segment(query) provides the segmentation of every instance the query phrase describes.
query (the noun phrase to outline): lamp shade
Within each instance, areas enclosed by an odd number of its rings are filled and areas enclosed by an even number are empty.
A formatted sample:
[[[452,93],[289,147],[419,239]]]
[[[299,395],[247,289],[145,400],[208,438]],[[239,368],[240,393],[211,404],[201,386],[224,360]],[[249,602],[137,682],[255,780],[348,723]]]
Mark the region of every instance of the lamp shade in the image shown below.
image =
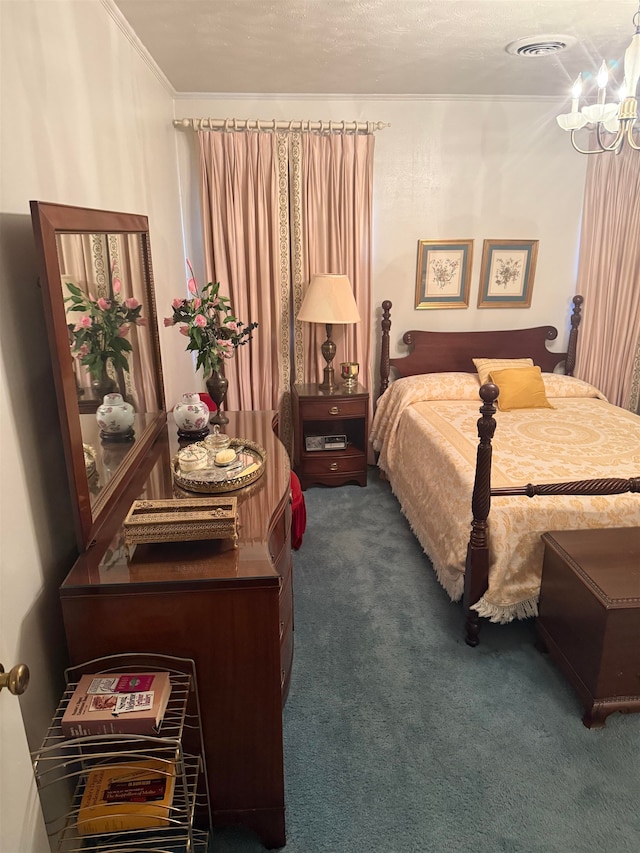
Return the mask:
[[[348,276],[340,274],[323,274],[313,274],[310,284],[297,317],[299,321],[330,324],[347,324],[360,322],[360,317]]]

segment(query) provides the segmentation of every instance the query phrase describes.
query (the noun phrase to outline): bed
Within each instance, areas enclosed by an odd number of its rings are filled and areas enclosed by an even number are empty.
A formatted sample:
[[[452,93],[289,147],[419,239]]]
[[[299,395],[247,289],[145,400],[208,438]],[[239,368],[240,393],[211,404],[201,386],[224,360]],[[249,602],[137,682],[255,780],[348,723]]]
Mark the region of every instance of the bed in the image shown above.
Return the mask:
[[[440,582],[453,600],[463,600],[466,643],[476,646],[482,617],[501,623],[536,616],[543,555],[542,533],[549,530],[640,526],[640,417],[608,403],[598,389],[572,376],[583,298],[574,296],[568,352],[551,352],[546,345],[558,336],[553,326],[491,332],[406,332],[402,340],[410,348],[407,357],[389,358],[391,302],[383,302],[380,377],[380,390],[370,436],[381,468]],[[501,377],[505,406],[515,373],[520,378],[533,374],[544,401],[534,407],[500,410],[500,389],[491,377]],[[474,359],[501,360],[489,374],[482,385]],[[390,382],[391,368],[398,378]],[[517,373],[524,366],[529,373]]]

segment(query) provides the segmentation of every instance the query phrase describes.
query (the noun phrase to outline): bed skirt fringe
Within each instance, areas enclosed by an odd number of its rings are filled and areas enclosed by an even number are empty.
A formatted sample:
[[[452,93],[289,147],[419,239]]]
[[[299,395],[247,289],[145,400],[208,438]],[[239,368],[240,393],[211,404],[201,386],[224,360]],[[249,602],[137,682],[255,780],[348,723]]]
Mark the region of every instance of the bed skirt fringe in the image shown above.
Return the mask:
[[[505,624],[516,619],[521,620],[536,617],[538,613],[537,598],[527,599],[512,605],[498,605],[488,602],[484,596],[476,603],[470,607],[482,617],[487,618],[492,622],[501,624]]]
[[[406,519],[413,534],[421,546],[435,573],[437,580],[447,593],[452,601],[456,602],[462,599],[464,588],[464,572],[456,573],[454,577],[451,572],[446,570],[440,565],[436,563],[425,546],[419,533],[405,509],[391,482],[390,478],[381,466],[380,468],[383,472],[400,507],[402,513]]]
[[[432,566],[437,579],[452,601],[456,602],[462,599],[464,590],[464,572],[460,572],[453,575],[450,569],[446,569],[433,559],[423,541],[421,536],[396,491],[389,475],[383,468],[379,466],[391,488],[392,492],[398,501],[402,513],[406,519],[414,536],[415,536]],[[483,617],[494,623],[505,624],[517,619],[522,620],[538,616],[538,601],[537,596],[511,605],[499,605],[488,602],[484,596],[471,608]]]

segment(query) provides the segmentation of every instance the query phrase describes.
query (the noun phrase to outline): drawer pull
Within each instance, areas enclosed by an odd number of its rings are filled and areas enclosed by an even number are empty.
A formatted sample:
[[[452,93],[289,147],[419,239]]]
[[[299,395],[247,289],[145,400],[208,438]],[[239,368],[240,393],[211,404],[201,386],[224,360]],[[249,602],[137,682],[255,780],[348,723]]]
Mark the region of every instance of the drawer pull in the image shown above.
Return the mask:
[[[338,466],[339,467],[337,462],[332,462],[329,467],[330,471],[334,471],[338,470]]]
[[[337,415],[341,412],[340,411],[339,407],[334,405],[329,410],[329,414],[333,415]]]

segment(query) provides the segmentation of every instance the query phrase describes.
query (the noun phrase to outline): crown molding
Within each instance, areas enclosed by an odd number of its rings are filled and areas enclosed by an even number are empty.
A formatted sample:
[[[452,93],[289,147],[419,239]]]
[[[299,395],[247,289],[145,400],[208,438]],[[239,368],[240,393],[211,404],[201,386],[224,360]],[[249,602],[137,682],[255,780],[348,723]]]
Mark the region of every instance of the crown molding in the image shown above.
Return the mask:
[[[523,96],[507,95],[433,94],[344,94],[328,93],[324,94],[314,93],[258,93],[174,92],[174,100],[247,101],[279,102],[284,101],[314,101],[326,103],[331,101],[358,102],[384,102],[453,101],[531,103],[559,103],[566,102],[566,96],[536,95]]]
[[[172,98],[176,98],[176,91],[173,86],[157,64],[121,12],[112,0],[100,0],[101,4],[139,56],[158,80]]]

